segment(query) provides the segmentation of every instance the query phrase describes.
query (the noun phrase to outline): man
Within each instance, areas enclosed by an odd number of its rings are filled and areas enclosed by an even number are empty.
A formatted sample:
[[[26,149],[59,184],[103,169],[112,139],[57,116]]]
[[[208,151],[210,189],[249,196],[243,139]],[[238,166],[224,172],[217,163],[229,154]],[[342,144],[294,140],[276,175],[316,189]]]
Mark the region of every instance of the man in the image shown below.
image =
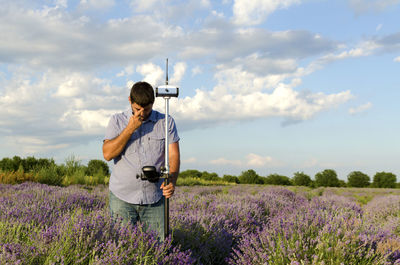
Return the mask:
[[[170,198],[174,193],[180,165],[179,138],[174,120],[169,117],[169,151],[170,183],[165,186],[162,179],[154,183],[136,177],[142,173],[142,166],[155,166],[159,173],[165,162],[165,115],[152,109],[155,98],[152,86],[145,82],[137,82],[132,86],[129,99],[132,108],[124,112],[115,114],[111,118],[107,128],[103,144],[103,156],[108,162],[113,158],[114,165],[110,179],[109,190],[110,212],[114,220],[121,218],[125,222],[135,224],[139,221],[157,232],[160,239],[164,241],[164,198]]]

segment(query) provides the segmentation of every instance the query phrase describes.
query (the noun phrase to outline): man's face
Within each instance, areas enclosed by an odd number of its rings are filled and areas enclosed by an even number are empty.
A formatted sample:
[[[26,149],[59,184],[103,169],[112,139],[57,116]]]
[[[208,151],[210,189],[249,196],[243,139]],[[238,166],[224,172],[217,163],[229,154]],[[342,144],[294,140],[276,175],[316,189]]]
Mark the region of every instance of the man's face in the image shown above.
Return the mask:
[[[139,105],[136,103],[131,104],[132,112],[135,113],[140,111],[143,110],[141,117],[143,121],[148,119],[152,111],[152,108],[153,104],[149,104],[149,105],[143,107]]]

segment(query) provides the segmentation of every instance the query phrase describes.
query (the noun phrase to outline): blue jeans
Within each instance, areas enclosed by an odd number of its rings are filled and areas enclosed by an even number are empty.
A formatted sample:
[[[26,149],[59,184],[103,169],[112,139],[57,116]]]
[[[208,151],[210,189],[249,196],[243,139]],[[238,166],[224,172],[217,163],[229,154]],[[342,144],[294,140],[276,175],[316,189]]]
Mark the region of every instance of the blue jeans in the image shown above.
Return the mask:
[[[143,223],[146,229],[150,228],[152,230],[156,231],[160,240],[164,241],[164,203],[164,195],[157,203],[141,205],[137,204],[133,204],[123,201],[118,198],[109,190],[109,202],[110,212],[111,216],[114,221],[121,219],[124,224],[130,222],[133,226],[138,222]]]

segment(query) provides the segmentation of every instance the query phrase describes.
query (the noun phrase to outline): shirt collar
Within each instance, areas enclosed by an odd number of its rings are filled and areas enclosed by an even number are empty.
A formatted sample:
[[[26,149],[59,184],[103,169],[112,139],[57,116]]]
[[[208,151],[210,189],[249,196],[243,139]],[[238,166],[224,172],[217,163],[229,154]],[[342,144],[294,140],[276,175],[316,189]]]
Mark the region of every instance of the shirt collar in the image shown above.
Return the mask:
[[[149,121],[156,122],[157,121],[156,117],[156,113],[153,109],[152,112],[151,112],[149,117],[148,120]]]

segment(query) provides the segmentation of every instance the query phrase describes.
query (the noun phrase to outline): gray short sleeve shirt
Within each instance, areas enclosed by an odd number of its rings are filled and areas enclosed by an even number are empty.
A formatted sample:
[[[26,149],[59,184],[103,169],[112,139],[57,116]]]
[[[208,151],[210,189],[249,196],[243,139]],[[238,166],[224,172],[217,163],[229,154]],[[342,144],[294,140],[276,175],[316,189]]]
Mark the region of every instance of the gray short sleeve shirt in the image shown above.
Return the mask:
[[[163,181],[162,179],[157,183],[153,183],[136,178],[137,175],[142,173],[142,166],[155,166],[158,171],[165,163],[165,115],[158,112],[153,109],[149,117],[132,135],[121,154],[113,159],[113,167],[110,179],[109,187],[112,192],[116,196],[122,200],[134,204],[152,204],[158,202],[162,196],[162,191],[160,187]],[[120,135],[127,125],[132,113],[130,110],[124,112],[115,114],[111,118],[107,127],[104,140],[110,140]],[[169,143],[179,142],[179,138],[173,117],[169,117]]]

